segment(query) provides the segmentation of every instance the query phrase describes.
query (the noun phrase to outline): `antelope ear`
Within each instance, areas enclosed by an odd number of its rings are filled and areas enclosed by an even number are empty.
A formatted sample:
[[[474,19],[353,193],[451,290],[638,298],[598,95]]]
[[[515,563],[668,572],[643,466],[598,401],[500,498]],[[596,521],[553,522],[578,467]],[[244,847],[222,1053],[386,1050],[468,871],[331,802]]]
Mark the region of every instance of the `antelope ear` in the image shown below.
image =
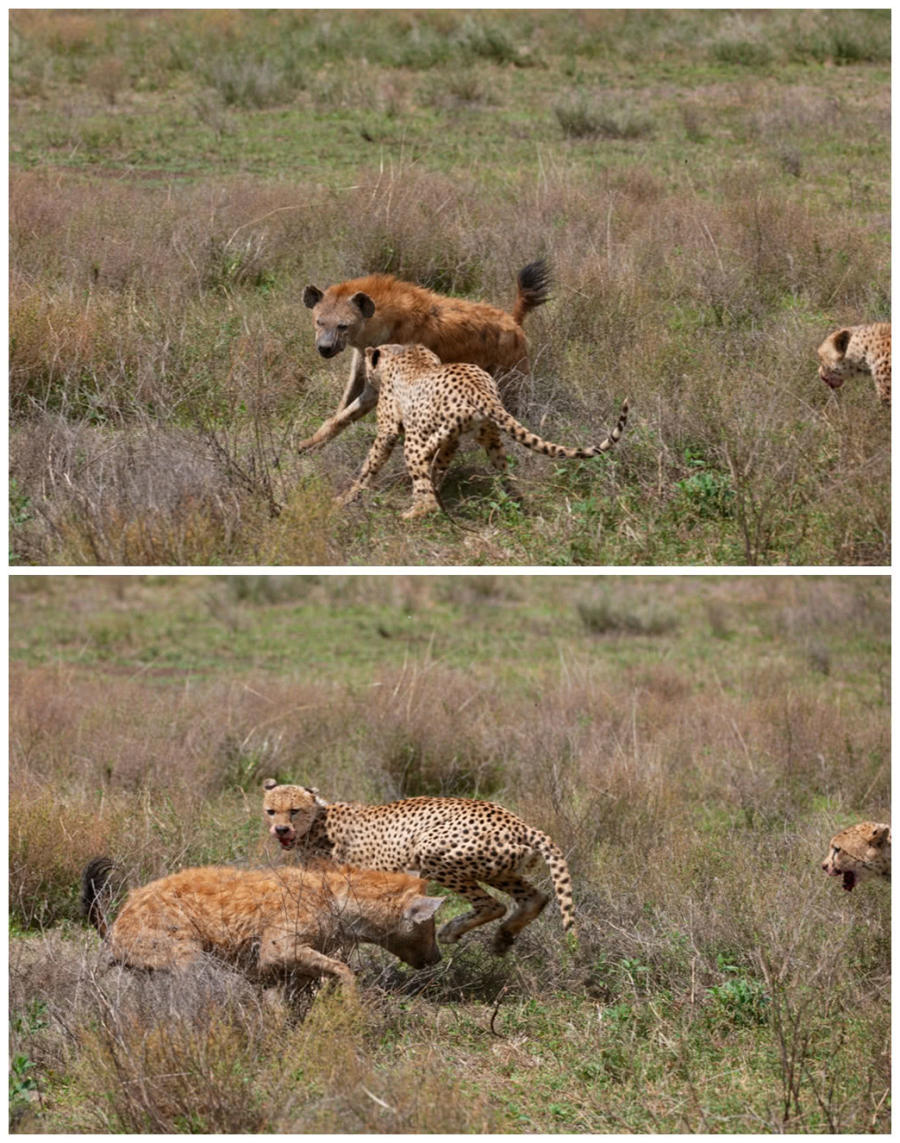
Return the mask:
[[[307,285],[303,292],[302,298],[304,305],[308,308],[314,308],[322,299],[323,293],[320,289],[313,285]]]
[[[272,778],[268,778],[263,781],[263,789],[267,791],[276,788],[278,784],[277,780]]]
[[[357,292],[348,300],[359,309],[365,319],[369,319],[375,314],[375,304],[372,298],[364,292]]]
[[[404,912],[404,918],[419,924],[430,919],[444,902],[444,898],[417,897],[410,904]]]

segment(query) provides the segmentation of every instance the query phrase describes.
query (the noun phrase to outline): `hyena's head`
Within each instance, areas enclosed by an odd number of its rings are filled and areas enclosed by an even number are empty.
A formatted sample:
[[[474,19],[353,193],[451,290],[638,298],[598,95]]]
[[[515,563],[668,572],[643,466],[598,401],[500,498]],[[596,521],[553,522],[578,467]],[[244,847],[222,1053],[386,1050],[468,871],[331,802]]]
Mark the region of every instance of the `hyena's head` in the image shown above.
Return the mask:
[[[341,291],[340,286],[332,286],[323,292],[314,285],[308,285],[303,291],[303,303],[312,310],[316,337],[316,348],[322,357],[331,358],[340,353],[349,345],[356,345],[359,341],[366,323],[375,314],[375,303],[369,295],[360,291],[348,295]]]
[[[317,789],[288,785],[280,785],[272,778],[264,780],[263,814],[270,833],[276,838],[284,849],[290,849],[309,831],[322,808],[328,804],[318,795]]]
[[[848,379],[867,371],[863,363],[847,357],[847,351],[853,332],[851,328],[844,328],[833,332],[822,342],[817,351],[819,362],[819,378],[833,389],[837,389]]]
[[[366,375],[368,384],[378,391],[388,370],[403,371],[411,376],[441,367],[441,360],[434,352],[423,345],[384,344],[376,347],[367,347],[365,351]]]

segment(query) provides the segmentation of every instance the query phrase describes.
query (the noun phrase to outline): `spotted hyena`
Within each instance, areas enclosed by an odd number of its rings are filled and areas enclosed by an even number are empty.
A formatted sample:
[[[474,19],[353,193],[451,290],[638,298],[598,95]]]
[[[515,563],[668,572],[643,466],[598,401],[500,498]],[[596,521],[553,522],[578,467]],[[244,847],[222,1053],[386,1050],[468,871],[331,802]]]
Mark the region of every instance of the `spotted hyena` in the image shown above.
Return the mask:
[[[321,867],[248,871],[218,866],[185,869],[131,891],[113,923],[107,919],[105,895],[113,868],[108,860],[100,857],[88,864],[82,877],[83,902],[89,919],[104,937],[108,960],[135,969],[181,969],[209,953],[245,971],[250,977],[265,985],[291,978],[335,977],[343,985],[353,985],[353,974],[343,958],[358,941],[376,943],[417,969],[438,962],[441,956],[435,940],[434,914],[443,900],[426,896],[426,882],[410,874]]]
[[[313,311],[317,351],[328,359],[349,348],[353,351],[349,380],[335,414],[297,448],[302,452],[329,440],[376,405],[377,395],[367,383],[363,350],[386,343],[423,343],[446,362],[464,361],[476,363],[496,376],[507,405],[515,408],[516,388],[529,373],[527,346],[522,323],[528,313],[547,301],[551,279],[547,265],[542,259],[523,268],[517,276],[517,296],[511,313],[486,303],[445,296],[387,274],[373,274],[332,285],[325,290],[309,284],[303,292],[304,304]]]

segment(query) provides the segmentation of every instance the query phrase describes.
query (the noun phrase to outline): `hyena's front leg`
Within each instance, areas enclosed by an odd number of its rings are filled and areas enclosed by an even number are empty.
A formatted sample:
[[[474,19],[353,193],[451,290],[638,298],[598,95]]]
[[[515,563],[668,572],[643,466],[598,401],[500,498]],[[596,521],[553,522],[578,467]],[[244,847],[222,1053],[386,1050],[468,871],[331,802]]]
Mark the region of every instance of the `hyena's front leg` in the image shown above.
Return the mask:
[[[355,977],[351,969],[343,962],[327,956],[303,942],[297,934],[277,927],[263,931],[261,936],[257,971],[262,982],[266,984],[275,983],[279,977],[288,972],[313,979],[323,976],[334,976],[344,988],[351,991],[355,988]]]
[[[346,427],[366,414],[378,404],[378,392],[366,382],[364,357],[354,348],[350,376],[335,413],[323,423],[313,435],[298,444],[297,450],[301,453],[329,441],[342,432]]]
[[[351,364],[349,377],[343,394],[336,410],[335,415],[339,414],[359,397],[366,385],[366,367],[363,353],[353,347]]]

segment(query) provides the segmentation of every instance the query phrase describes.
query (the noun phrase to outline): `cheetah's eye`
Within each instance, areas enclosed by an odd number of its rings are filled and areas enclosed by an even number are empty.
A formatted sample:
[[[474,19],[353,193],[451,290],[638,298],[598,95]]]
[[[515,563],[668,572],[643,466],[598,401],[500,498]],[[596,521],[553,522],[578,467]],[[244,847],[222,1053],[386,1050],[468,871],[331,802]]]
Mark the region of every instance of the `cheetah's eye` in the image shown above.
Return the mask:
[[[834,846],[832,847],[833,851],[833,854],[836,856],[842,852],[840,847]]]
[[[290,811],[290,816],[293,818],[296,814],[300,812],[300,808],[296,808],[291,808]]]
[[[275,812],[275,810],[271,808],[266,808],[265,812],[270,816],[274,816]]]

